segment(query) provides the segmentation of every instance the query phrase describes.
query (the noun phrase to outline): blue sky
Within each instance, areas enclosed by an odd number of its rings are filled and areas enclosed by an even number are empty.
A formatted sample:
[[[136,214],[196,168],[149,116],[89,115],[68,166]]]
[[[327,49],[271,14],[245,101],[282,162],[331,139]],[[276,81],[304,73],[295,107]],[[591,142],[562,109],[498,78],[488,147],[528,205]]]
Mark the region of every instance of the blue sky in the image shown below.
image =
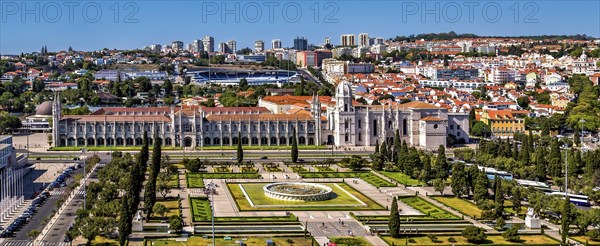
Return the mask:
[[[252,47],[255,40],[264,40],[268,49],[271,39],[280,38],[285,46],[291,46],[294,36],[305,36],[312,44],[322,44],[325,37],[330,37],[333,44],[340,44],[340,34],[350,33],[357,34],[365,32],[371,36],[388,38],[398,35],[454,31],[458,33],[473,33],[483,35],[585,34],[600,38],[600,1],[595,0],[585,1],[452,1],[324,1],[313,0],[291,1],[160,1],[112,1],[80,2],[75,6],[63,1],[18,1],[2,0],[0,4],[0,54],[17,54],[23,52],[39,51],[44,44],[51,51],[64,50],[71,46],[77,50],[92,50],[104,48],[131,49],[154,43],[167,44],[179,39],[187,44],[192,40],[201,38],[205,35],[214,36],[216,44],[232,39],[237,40],[237,48]]]

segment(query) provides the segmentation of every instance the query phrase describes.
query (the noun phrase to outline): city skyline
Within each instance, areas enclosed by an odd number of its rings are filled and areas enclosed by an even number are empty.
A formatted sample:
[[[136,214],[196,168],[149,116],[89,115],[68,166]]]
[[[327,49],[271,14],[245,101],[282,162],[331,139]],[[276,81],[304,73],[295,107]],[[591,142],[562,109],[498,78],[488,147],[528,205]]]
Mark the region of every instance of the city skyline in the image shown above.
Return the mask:
[[[170,5],[157,2],[132,2],[129,6],[125,3],[104,2],[96,5],[81,4],[73,7],[73,15],[69,15],[69,7],[51,2],[30,2],[14,5],[3,3],[0,33],[0,54],[15,54],[38,51],[44,45],[51,51],[66,50],[70,46],[76,50],[123,49],[134,49],[156,43],[165,45],[177,39],[187,44],[206,35],[215,37],[215,44],[236,39],[238,49],[254,46],[256,40],[282,39],[283,47],[292,47],[295,36],[307,37],[309,44],[321,45],[326,37],[331,37],[332,44],[337,45],[342,34],[352,34],[369,33],[370,37],[392,38],[396,36],[407,36],[412,34],[445,32],[470,33],[485,36],[559,35],[585,34],[594,37],[600,37],[600,3],[592,1],[580,1],[576,4],[556,1],[527,3],[515,1],[487,2],[473,6],[466,2],[406,2],[402,3],[382,1],[368,5],[353,1],[342,4],[338,2],[288,2],[270,6],[268,2],[226,2],[220,5],[216,3],[176,2]],[[168,19],[155,17],[170,11],[179,11],[178,17]],[[371,15],[367,18],[356,18],[364,15],[364,11],[380,11],[378,15]],[[299,10],[300,15],[293,15],[295,10]],[[387,8],[379,8],[383,2]],[[56,15],[58,9],[63,15]],[[94,14],[99,9],[102,14]],[[181,8],[183,3],[189,7]],[[28,12],[21,9],[34,10]]]

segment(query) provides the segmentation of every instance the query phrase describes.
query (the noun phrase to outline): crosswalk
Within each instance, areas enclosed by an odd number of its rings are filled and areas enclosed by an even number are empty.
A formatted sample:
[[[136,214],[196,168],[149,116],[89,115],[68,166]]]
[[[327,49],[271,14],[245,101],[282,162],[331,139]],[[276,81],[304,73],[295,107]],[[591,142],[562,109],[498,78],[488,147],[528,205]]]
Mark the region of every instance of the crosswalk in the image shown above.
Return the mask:
[[[50,190],[50,195],[56,196],[54,195],[63,195],[67,194],[67,191],[63,190],[52,190],[51,192]],[[80,190],[78,191],[77,192],[78,195],[83,195],[84,193],[84,191],[82,190]]]
[[[32,246],[35,244],[31,241],[25,240],[8,240],[1,243],[0,242],[0,246]],[[43,242],[37,245],[44,246],[68,246],[71,244],[68,242]]]

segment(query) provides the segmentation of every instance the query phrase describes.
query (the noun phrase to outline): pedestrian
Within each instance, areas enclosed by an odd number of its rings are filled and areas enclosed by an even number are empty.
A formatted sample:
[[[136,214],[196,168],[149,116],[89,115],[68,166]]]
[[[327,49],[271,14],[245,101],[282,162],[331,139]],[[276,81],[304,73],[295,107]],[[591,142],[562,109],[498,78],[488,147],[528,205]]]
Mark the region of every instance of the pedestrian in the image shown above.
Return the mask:
[[[341,223],[341,219],[338,219],[338,223]]]
[[[341,224],[344,225],[344,223],[345,222],[341,221]]]

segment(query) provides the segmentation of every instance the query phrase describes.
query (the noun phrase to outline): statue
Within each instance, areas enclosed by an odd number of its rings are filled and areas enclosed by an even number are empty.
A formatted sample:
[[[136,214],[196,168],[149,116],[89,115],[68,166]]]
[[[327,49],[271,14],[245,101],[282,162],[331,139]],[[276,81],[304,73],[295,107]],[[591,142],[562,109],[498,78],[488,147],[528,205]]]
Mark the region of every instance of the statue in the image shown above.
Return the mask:
[[[540,219],[539,218],[535,213],[533,208],[528,208],[528,211],[526,215],[525,222],[526,227],[530,228],[531,229],[540,229],[541,227]]]

